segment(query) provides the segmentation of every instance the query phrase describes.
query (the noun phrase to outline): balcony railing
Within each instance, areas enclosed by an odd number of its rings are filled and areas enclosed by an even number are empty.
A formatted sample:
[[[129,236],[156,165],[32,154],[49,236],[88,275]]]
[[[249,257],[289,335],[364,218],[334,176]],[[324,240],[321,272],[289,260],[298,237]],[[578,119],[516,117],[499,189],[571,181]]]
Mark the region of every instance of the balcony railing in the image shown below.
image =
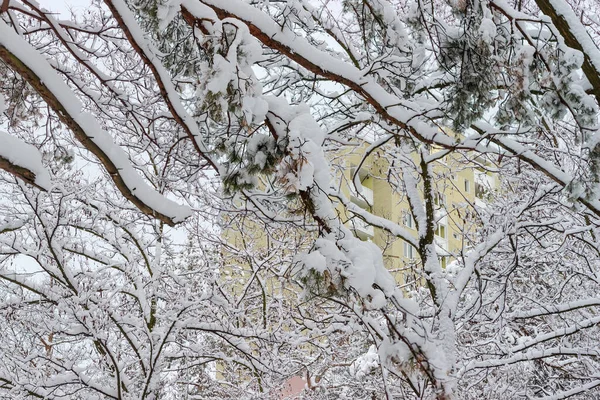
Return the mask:
[[[374,237],[374,227],[357,217],[354,217],[350,223],[352,228],[355,232],[357,237],[364,240],[370,239]]]
[[[359,192],[357,194],[354,188],[351,193],[351,201],[356,204],[362,208],[366,208],[373,205],[374,197],[372,189],[362,186],[358,187]]]

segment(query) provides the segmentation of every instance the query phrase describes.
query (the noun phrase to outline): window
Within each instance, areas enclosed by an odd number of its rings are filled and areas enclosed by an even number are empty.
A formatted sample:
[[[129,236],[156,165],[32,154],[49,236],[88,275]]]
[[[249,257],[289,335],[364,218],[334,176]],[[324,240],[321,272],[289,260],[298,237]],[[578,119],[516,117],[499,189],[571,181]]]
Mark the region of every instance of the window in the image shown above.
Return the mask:
[[[415,225],[413,217],[411,213],[409,212],[405,212],[403,218],[403,223],[406,227],[410,228],[414,228]]]
[[[415,253],[415,249],[409,243],[405,242],[403,242],[404,257],[408,259],[414,259]]]
[[[440,258],[440,264],[441,268],[445,269],[447,266],[447,257],[443,256],[441,257]]]
[[[470,193],[471,187],[470,189],[471,183],[468,179],[465,179],[464,182],[464,189],[465,193]]]
[[[440,224],[437,225],[437,227],[434,234],[444,239],[446,238],[446,225],[440,223]]]
[[[436,193],[434,196],[434,202],[435,206],[440,207],[445,206],[446,202],[446,196],[440,193]]]

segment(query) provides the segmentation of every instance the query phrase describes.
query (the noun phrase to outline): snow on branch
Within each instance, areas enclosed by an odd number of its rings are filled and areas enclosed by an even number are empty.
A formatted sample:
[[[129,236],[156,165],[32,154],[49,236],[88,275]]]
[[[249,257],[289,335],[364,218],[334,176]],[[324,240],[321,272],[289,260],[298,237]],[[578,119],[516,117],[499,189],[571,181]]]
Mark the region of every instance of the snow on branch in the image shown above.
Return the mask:
[[[122,194],[143,212],[171,225],[181,222],[192,213],[189,207],[180,205],[167,198],[148,185],[131,165],[127,155],[102,128],[98,122],[91,114],[84,112],[81,102],[53,69],[45,58],[17,34],[4,22],[0,20],[0,58],[29,83],[55,112],[64,124],[68,126],[83,146],[98,158]]]
[[[237,18],[247,25],[251,34],[261,41],[264,45],[280,52],[310,71],[318,75],[347,86],[363,97],[384,117],[403,129],[407,130],[420,139],[426,142],[437,141],[449,146],[454,144],[454,140],[433,126],[416,117],[423,111],[419,105],[389,93],[372,77],[368,75],[368,71],[363,71],[314,47],[306,40],[285,27],[281,27],[267,15],[254,7],[238,0],[203,0],[202,2],[212,8],[219,18]],[[182,9],[192,14],[199,8],[193,6],[192,0],[182,1]],[[208,17],[205,13],[195,16],[200,21]]]
[[[0,168],[22,179],[26,182],[44,190],[49,190],[50,186],[50,175],[42,163],[41,155],[36,147],[26,143],[15,137],[4,132],[0,131]]]
[[[582,52],[585,58],[583,62],[582,69],[586,77],[593,88],[593,92],[599,105],[600,103],[600,49],[591,37],[582,23],[569,4],[563,0],[536,0],[537,5],[545,14],[551,18],[554,26],[562,36],[566,45]]]
[[[179,125],[183,128],[199,155],[203,157],[216,171],[219,171],[218,162],[213,160],[203,142],[201,133],[196,122],[183,106],[180,101],[179,96],[172,82],[168,72],[157,58],[154,50],[150,42],[145,38],[145,34],[141,28],[137,23],[133,14],[122,0],[104,0],[107,5],[132,46],[151,71],[158,85],[162,97],[166,103],[171,113]]]
[[[460,143],[429,122],[425,116],[436,117],[434,108],[424,110],[422,105],[399,97],[387,91],[372,77],[368,73],[313,46],[306,40],[285,27],[281,27],[266,14],[252,6],[237,0],[201,0],[210,7],[219,18],[236,18],[247,24],[250,33],[266,46],[275,50],[317,75],[349,87],[374,107],[381,116],[398,127],[408,131],[415,137],[424,143],[431,143],[450,149],[466,149],[503,154],[504,148],[564,186],[569,184],[570,180],[563,178],[566,173],[539,156],[531,156],[531,152],[515,151],[523,147],[520,143],[504,135],[492,135],[483,127],[489,127],[486,123],[479,121],[471,127],[495,145],[484,145],[481,139],[476,137],[463,139]],[[195,16],[200,21],[213,17],[202,7],[198,7],[196,3],[190,0],[181,2],[182,9],[189,14],[199,13]],[[592,211],[600,215],[600,203],[581,196],[577,199]],[[596,54],[588,41],[584,41],[589,54]],[[579,39],[583,40],[584,31]]]

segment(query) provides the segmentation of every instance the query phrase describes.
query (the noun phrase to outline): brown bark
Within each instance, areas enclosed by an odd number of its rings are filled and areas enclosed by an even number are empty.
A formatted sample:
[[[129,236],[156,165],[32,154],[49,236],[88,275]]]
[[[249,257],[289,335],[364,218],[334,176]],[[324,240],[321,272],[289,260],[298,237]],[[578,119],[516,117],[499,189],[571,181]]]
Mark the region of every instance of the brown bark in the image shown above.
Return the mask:
[[[173,104],[157,69],[136,40],[116,8],[110,0],[105,0],[104,2],[108,7],[131,45],[141,58],[144,63],[151,71],[158,85],[161,95],[174,119],[182,128],[190,139],[197,153],[208,162],[217,173],[220,171],[209,155],[204,153],[198,144],[194,135],[190,128],[184,120],[183,116],[179,115]]]
[[[570,26],[562,15],[559,15],[558,11],[552,5],[549,0],[535,0],[541,11],[546,15],[551,18],[553,24],[565,40],[566,45],[583,53],[584,57],[584,61],[582,67],[583,72],[592,86],[592,92],[596,99],[599,106],[600,106],[600,71],[597,70],[584,50],[581,44],[576,38],[572,31]]]
[[[97,157],[111,177],[116,186],[126,199],[133,203],[138,209],[146,214],[158,219],[171,226],[176,225],[172,218],[153,209],[133,193],[121,176],[118,168],[104,151],[88,136],[84,130],[66,110],[62,103],[32,70],[6,48],[0,45],[0,59],[4,61],[8,66],[32,86],[65,125],[68,126],[78,140],[83,146]]]
[[[438,143],[431,139],[425,137],[415,129],[404,122],[399,120],[390,114],[386,107],[376,101],[360,84],[340,75],[333,73],[314,64],[294,51],[289,47],[268,35],[250,21],[246,20],[240,16],[232,13],[213,4],[208,4],[215,12],[220,19],[229,18],[235,18],[245,23],[248,27],[251,34],[266,46],[279,52],[298,64],[317,75],[342,84],[350,88],[367,101],[386,120],[402,129],[406,130],[414,137],[424,143],[440,145],[447,149],[451,150],[464,148],[466,150],[473,150],[469,148],[458,144],[454,146],[449,146]],[[503,148],[515,156],[524,161],[556,182],[564,187],[570,182],[563,182],[560,177],[556,176],[534,160],[519,152],[516,152],[501,141],[497,140],[492,136],[489,136],[489,140]],[[578,200],[587,207],[595,214],[600,216],[600,209],[596,208],[592,203],[581,196]],[[191,13],[182,7],[183,12],[187,14],[187,19],[190,19]],[[587,69],[588,73],[592,76],[592,81],[596,82],[593,75],[590,71],[591,65]],[[472,128],[483,134],[477,127],[472,126]],[[549,0],[535,0],[539,2],[546,2]],[[600,80],[600,74],[595,76]],[[600,81],[598,82],[598,89],[600,89]],[[581,46],[577,43],[580,49]]]
[[[7,159],[0,156],[0,168],[21,179],[27,183],[32,185],[40,189],[45,191],[46,190],[35,183],[36,176],[35,173],[25,168],[12,163]]]

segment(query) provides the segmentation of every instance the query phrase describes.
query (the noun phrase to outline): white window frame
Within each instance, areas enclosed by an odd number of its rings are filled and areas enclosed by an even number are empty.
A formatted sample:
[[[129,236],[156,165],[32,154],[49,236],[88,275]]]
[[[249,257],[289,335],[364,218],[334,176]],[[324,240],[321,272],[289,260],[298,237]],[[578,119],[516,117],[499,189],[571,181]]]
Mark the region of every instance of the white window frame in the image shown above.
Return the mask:
[[[448,260],[447,256],[441,256],[439,260],[440,262],[440,267],[444,269],[446,269]]]
[[[414,229],[415,225],[415,222],[413,217],[411,213],[407,211],[407,212],[404,213],[403,220],[403,224],[407,227],[413,229]]]
[[[446,196],[443,194],[438,192],[434,194],[434,205],[437,207],[445,207],[446,203]]]
[[[415,258],[415,250],[413,246],[408,243],[409,242],[404,241],[403,244],[403,251],[404,257],[411,260]]]
[[[437,236],[443,239],[446,239],[447,237],[447,225],[442,223],[438,223],[436,227],[435,234]]]

